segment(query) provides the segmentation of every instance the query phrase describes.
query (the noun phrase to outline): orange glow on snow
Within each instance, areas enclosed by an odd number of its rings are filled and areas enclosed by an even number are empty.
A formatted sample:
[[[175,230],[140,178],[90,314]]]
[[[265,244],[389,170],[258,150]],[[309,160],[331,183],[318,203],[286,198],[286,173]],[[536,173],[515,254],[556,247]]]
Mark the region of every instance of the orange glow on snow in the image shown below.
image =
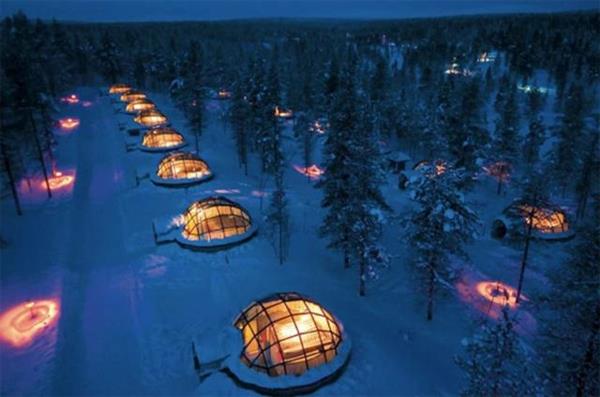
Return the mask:
[[[514,288],[501,282],[495,281],[486,281],[477,283],[476,290],[481,296],[492,303],[502,306],[508,305],[510,308],[514,308],[519,304],[516,302],[517,290]],[[527,300],[522,294],[520,299]]]
[[[23,303],[13,307],[0,315],[0,339],[9,344],[15,347],[21,348],[30,344],[38,334],[57,320],[59,312],[59,305],[57,299],[47,299],[49,300],[32,301]]]
[[[291,110],[281,109],[277,106],[276,106],[274,111],[274,115],[277,117],[282,118],[289,118],[293,117],[293,113]]]
[[[69,117],[70,118],[64,118],[59,120],[59,124],[61,128],[66,130],[70,130],[74,129],[79,126],[80,122],[81,121],[77,118],[73,118]]]
[[[314,164],[309,167],[304,167],[296,165],[293,166],[296,171],[307,176],[311,179],[319,179],[325,172],[323,169]]]
[[[79,103],[79,99],[77,95],[75,94],[71,94],[71,95],[61,98],[61,101],[70,104],[75,104]]]
[[[218,91],[218,98],[223,99],[228,99],[231,97],[231,93],[229,91],[222,89]]]
[[[59,171],[55,171],[48,179],[48,183],[51,190],[57,190],[62,189],[68,187],[72,185],[75,179],[74,175],[70,174],[65,174]],[[46,189],[45,181],[42,181],[41,184],[42,189]]]

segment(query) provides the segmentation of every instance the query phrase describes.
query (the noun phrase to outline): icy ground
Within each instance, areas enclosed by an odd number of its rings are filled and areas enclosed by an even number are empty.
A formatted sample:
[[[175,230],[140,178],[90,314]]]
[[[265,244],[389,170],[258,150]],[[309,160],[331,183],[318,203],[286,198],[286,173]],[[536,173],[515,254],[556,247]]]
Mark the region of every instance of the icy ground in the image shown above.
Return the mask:
[[[389,221],[384,242],[394,257],[390,268],[369,284],[366,298],[357,296],[358,269],[343,270],[340,253],[327,251],[316,233],[323,214],[319,207],[320,193],[306,177],[296,172],[291,165],[301,163],[299,150],[287,131],[286,147],[289,164],[286,182],[292,216],[290,258],[280,267],[262,222],[261,208],[268,205],[270,187],[260,177],[257,164],[253,164],[247,178],[239,168],[230,131],[218,116],[226,102],[209,102],[210,120],[200,143],[200,154],[215,172],[215,178],[196,187],[177,190],[154,186],[147,178],[136,187],[136,176],[152,171],[162,155],[125,151],[125,132],[118,129],[118,122],[133,126],[131,115],[116,114],[108,96],[100,96],[98,89],[82,88],[76,92],[93,106],[62,106],[60,116],[78,116],[82,122],[76,131],[58,136],[57,169],[76,170],[75,188],[47,201],[35,184],[25,199],[24,216],[16,217],[10,196],[1,202],[0,236],[10,244],[0,251],[2,268],[0,312],[29,299],[57,298],[62,306],[59,320],[24,349],[1,345],[1,395],[193,395],[241,395],[253,393],[239,388],[223,374],[216,373],[200,384],[192,369],[191,340],[196,339],[201,360],[212,358],[219,334],[251,300],[279,291],[296,291],[318,300],[342,321],[353,342],[353,353],[346,371],[337,382],[316,392],[321,395],[456,395],[463,381],[452,357],[461,351],[461,342],[486,315],[475,296],[460,296],[450,284],[445,297],[437,300],[433,322],[426,322],[423,300],[410,270],[409,253],[399,221],[411,205],[406,193],[396,189],[396,177],[391,175],[383,193],[396,212]],[[179,214],[194,200],[213,194],[225,195],[249,209],[259,226],[259,235],[240,246],[214,253],[191,252],[174,244],[155,246],[150,222],[155,218]],[[494,181],[482,180],[471,200],[483,219],[482,236],[470,249],[472,259],[465,272],[466,283],[495,279],[516,287],[520,250],[489,238],[490,221],[513,197],[496,197]],[[560,259],[562,250],[535,242],[525,281],[525,296],[544,286],[543,270]],[[151,95],[176,128],[187,136],[193,151],[193,139],[181,116],[165,96]],[[535,302],[531,300],[520,308],[527,320],[522,330],[527,339],[535,329]]]

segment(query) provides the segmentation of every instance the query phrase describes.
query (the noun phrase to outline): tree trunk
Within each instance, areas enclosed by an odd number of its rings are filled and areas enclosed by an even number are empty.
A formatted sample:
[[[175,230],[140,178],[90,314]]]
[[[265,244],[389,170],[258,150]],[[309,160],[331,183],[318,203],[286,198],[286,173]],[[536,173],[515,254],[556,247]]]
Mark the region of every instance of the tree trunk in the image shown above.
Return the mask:
[[[430,264],[429,271],[429,278],[428,293],[427,316],[427,321],[431,321],[433,317],[433,302],[434,292],[435,276],[433,268],[433,264]]]
[[[16,187],[16,183],[12,171],[10,159],[8,157],[8,153],[4,143],[2,143],[2,154],[4,158],[4,163],[5,167],[8,177],[11,189],[12,194],[15,204],[17,215],[22,215],[22,212],[19,199],[18,194]]]
[[[527,263],[530,243],[533,226],[533,219],[535,210],[531,210],[529,217],[529,221],[526,235],[525,240],[525,245],[521,263],[518,285],[516,300],[516,303],[519,303],[521,294],[525,268]]]
[[[596,308],[594,321],[592,325],[591,335],[589,337],[583,363],[577,374],[577,378],[576,397],[582,397],[585,395],[589,369],[593,369],[594,355],[595,347],[600,329],[600,304],[596,304]]]
[[[39,160],[41,164],[43,174],[47,190],[48,197],[51,198],[52,196],[51,188],[50,187],[47,172],[43,154],[37,133],[37,127],[33,116],[31,110],[29,110],[29,117],[33,130],[33,134],[36,147],[38,154]]]

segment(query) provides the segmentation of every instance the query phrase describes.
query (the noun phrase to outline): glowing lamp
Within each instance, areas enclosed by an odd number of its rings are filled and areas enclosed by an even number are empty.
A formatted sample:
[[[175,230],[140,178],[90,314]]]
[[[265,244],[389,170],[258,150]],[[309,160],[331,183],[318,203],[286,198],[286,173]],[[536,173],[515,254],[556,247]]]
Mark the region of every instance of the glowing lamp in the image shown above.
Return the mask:
[[[71,94],[71,95],[61,98],[61,102],[62,102],[70,104],[75,104],[79,103],[79,99],[77,95],[75,94]]]
[[[325,170],[313,164],[314,165],[312,165],[308,167],[303,167],[296,165],[293,166],[296,171],[307,176],[311,179],[316,180],[314,179],[319,179],[325,172]]]
[[[274,115],[279,118],[287,119],[293,117],[293,113],[291,110],[281,109],[277,106],[276,106],[274,111]]]
[[[231,92],[227,91],[229,90],[222,89],[218,91],[217,95],[218,99],[227,99],[231,98]]]
[[[55,171],[52,176],[48,177],[48,184],[51,190],[57,190],[62,189],[69,186],[73,184],[74,180],[75,179],[73,175],[66,175],[59,171]],[[45,181],[42,181],[41,185],[44,190],[46,187]]]
[[[69,117],[68,118],[64,118],[59,120],[59,124],[61,128],[66,130],[70,130],[74,129],[79,126],[80,122],[81,121],[77,118],[73,118]]]
[[[33,301],[20,304],[11,308],[0,315],[0,340],[13,346],[19,348],[27,346],[48,327],[54,323],[58,317],[59,311],[59,305],[57,300],[53,299]]]
[[[497,304],[503,306],[509,306],[510,308],[514,308],[519,304],[516,302],[517,290],[506,284],[496,281],[485,281],[483,282],[479,282],[476,286],[476,292],[484,298],[494,304]],[[527,300],[522,294],[521,299]]]

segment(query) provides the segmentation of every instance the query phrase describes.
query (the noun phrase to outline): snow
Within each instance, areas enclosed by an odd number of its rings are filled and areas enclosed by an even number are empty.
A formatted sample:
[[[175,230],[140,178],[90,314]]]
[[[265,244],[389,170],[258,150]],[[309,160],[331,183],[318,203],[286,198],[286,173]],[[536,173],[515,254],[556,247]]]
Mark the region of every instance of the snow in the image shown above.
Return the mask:
[[[192,366],[191,342],[196,339],[199,357],[212,356],[223,333],[231,332],[233,319],[250,301],[277,291],[295,291],[314,298],[341,320],[352,343],[352,357],[339,380],[316,391],[316,395],[423,395],[456,394],[461,386],[460,372],[453,357],[462,350],[461,341],[476,328],[475,322],[485,317],[472,299],[459,299],[458,292],[447,287],[447,298],[436,301],[433,322],[426,322],[423,294],[416,291],[410,252],[396,219],[406,216],[412,205],[408,193],[397,190],[397,176],[391,176],[382,191],[396,214],[386,225],[382,243],[393,257],[391,265],[378,280],[368,281],[366,297],[359,297],[357,268],[344,269],[339,253],[329,251],[317,233],[323,214],[319,206],[321,194],[306,177],[287,166],[285,180],[291,215],[291,238],[288,260],[281,267],[266,235],[261,235],[228,249],[210,253],[187,250],[176,244],[156,245],[152,231],[152,219],[170,219],[200,197],[222,194],[239,203],[252,214],[259,230],[272,188],[260,174],[258,160],[252,159],[249,177],[239,168],[231,132],[219,119],[221,102],[210,103],[209,123],[200,142],[200,155],[217,175],[210,181],[183,189],[170,189],[147,183],[136,184],[136,169],[153,169],[159,158],[153,153],[126,150],[126,126],[134,126],[131,115],[116,113],[108,96],[98,97],[98,88],[82,88],[75,91],[81,100],[91,102],[93,106],[61,108],[61,114],[80,118],[80,127],[68,135],[58,136],[57,169],[72,169],[76,176],[73,189],[48,201],[41,190],[30,193],[36,198],[24,201],[24,216],[16,217],[10,199],[2,200],[0,234],[10,244],[3,250],[0,312],[29,299],[58,298],[61,309],[59,321],[23,350],[0,346],[1,395],[132,395],[155,394],[180,395],[237,395],[254,393],[240,389],[227,375],[216,372],[200,384]],[[479,239],[468,249],[472,262],[461,264],[468,285],[481,280],[499,280],[515,287],[521,249],[489,238],[490,223],[510,201],[512,196],[496,196],[494,182],[486,178],[468,199],[482,217],[484,228]],[[563,258],[562,250],[533,242],[524,287],[525,295],[545,287],[543,271]],[[182,117],[165,96],[149,92],[149,97],[187,139],[192,139]],[[302,164],[301,153],[293,140],[284,140],[289,164]],[[248,372],[235,359],[234,351],[227,365]],[[523,306],[533,318],[531,303]]]

